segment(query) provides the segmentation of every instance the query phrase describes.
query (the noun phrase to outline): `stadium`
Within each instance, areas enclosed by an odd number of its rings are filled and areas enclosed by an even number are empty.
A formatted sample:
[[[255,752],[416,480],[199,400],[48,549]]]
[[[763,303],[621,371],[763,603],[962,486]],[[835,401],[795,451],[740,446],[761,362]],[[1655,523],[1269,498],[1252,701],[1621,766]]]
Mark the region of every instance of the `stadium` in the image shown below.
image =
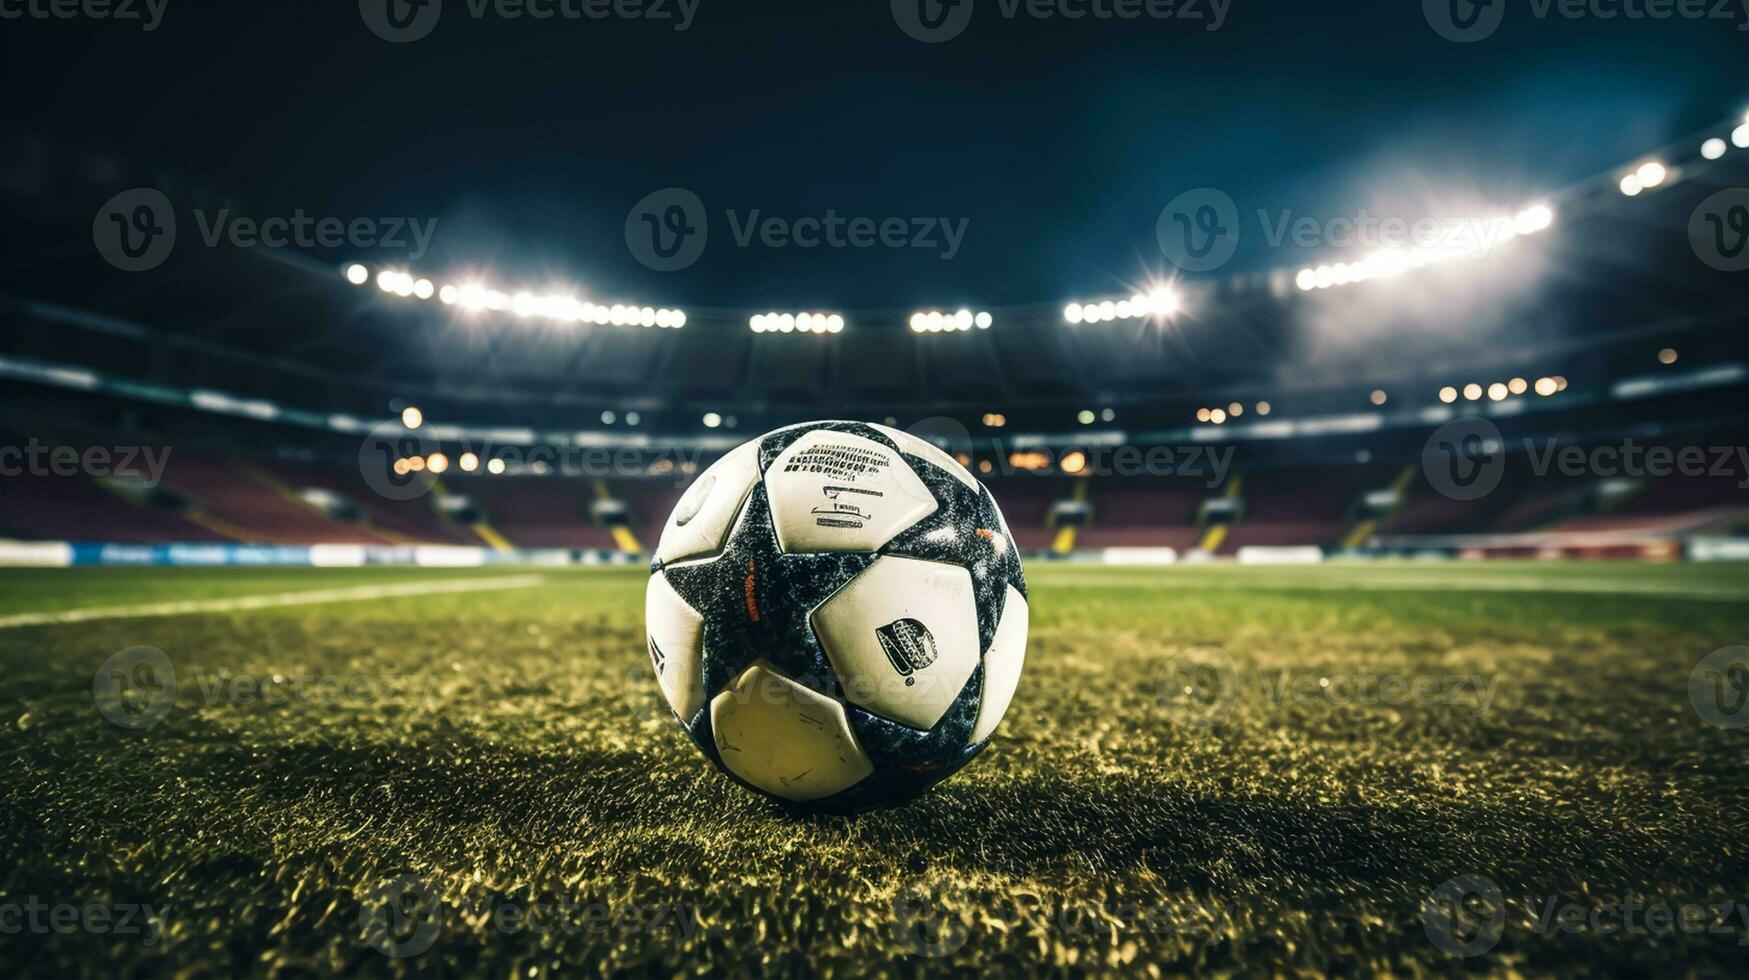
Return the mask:
[[[1630,16],[1631,5],[986,3],[359,3],[0,5],[0,728],[0,974],[7,976],[750,976],[1451,974],[1698,977],[1742,974],[1749,914],[1749,90],[1744,12]],[[776,801],[700,737],[668,687],[647,589],[680,566],[669,544],[751,439],[757,502],[790,553],[773,467],[800,431],[851,433],[918,473],[961,474],[1020,609],[1024,670],[969,754],[904,797],[843,812]],[[879,646],[908,684],[954,654],[945,636],[885,626]],[[786,601],[821,610],[804,580],[759,587],[750,560],[726,600],[756,621]],[[863,529],[872,492],[827,485],[819,525]],[[943,528],[914,517],[867,547],[875,567]],[[883,585],[883,602],[933,587],[916,577]],[[971,659],[1001,625],[978,608]],[[950,478],[917,486],[949,512]]]

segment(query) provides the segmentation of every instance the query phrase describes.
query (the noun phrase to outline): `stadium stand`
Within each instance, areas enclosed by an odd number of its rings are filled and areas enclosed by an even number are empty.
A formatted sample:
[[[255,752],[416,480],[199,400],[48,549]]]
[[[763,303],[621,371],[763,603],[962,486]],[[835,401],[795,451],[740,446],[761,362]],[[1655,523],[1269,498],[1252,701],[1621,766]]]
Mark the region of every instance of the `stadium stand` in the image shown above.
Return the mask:
[[[444,518],[434,507],[430,495],[422,495],[410,500],[393,500],[369,490],[355,470],[333,468],[320,464],[277,459],[258,464],[293,492],[322,491],[342,499],[357,511],[363,521],[377,535],[398,543],[412,544],[425,543],[478,544],[479,540],[468,527]]]
[[[1056,478],[1026,475],[984,476],[984,481],[999,504],[1017,545],[1024,550],[1043,550],[1050,546],[1053,533],[1047,522],[1052,503],[1068,494],[1066,481]]]
[[[0,476],[0,536],[17,539],[166,543],[453,545],[639,551],[649,553],[684,486],[670,476],[599,481],[563,476],[449,474],[429,492],[407,500],[389,499],[366,488],[355,467],[343,462],[245,458],[190,451],[176,452],[157,489],[115,479],[19,474]],[[1696,475],[1610,482],[1509,468],[1496,491],[1470,502],[1437,493],[1419,469],[1387,464],[1326,465],[1252,469],[1239,482],[1240,516],[1230,524],[1215,553],[1230,556],[1245,546],[1340,546],[1358,525],[1385,536],[1589,532],[1646,536],[1733,532],[1749,524],[1749,493],[1730,480]],[[1052,507],[1084,483],[1091,516],[1076,532],[1075,548],[1168,547],[1187,553],[1205,540],[1208,529],[1197,520],[1200,504],[1223,493],[1199,477],[1072,477],[1019,474],[985,476],[1021,548],[1037,552],[1053,546]],[[1363,496],[1401,479],[1406,484],[1400,504],[1372,527],[1358,517]],[[623,505],[625,540],[591,511],[596,499]]]
[[[255,543],[307,545],[336,543],[381,545],[398,543],[392,534],[385,534],[357,521],[337,520],[301,497],[255,464],[241,459],[202,455],[187,450],[176,454],[164,473],[164,486],[191,502],[202,514],[210,515],[232,536]]]
[[[1333,546],[1340,541],[1362,493],[1390,483],[1398,467],[1357,464],[1349,466],[1283,467],[1246,473],[1242,486],[1240,519],[1233,524],[1220,546],[1220,554],[1235,554],[1242,546]]]
[[[1196,545],[1201,533],[1196,524],[1196,511],[1201,501],[1219,492],[1208,488],[1206,480],[1174,477],[1145,476],[1096,479],[1088,496],[1093,506],[1091,523],[1077,534],[1077,546],[1089,548],[1124,547],[1168,547],[1186,551]]]
[[[232,538],[194,520],[168,495],[134,496],[106,488],[85,477],[21,473],[0,476],[0,536],[26,540],[101,541],[136,543],[223,542]]]
[[[657,477],[646,479],[626,479],[613,481],[610,485],[612,493],[626,504],[627,512],[627,524],[645,551],[653,550],[660,538],[661,532],[668,516],[684,490],[684,485],[669,477]]]
[[[591,488],[590,481],[558,477],[521,476],[504,478],[468,477],[450,480],[448,489],[471,499],[485,524],[511,546],[527,548],[563,548],[612,549],[617,546],[609,529],[593,523],[589,511]]]

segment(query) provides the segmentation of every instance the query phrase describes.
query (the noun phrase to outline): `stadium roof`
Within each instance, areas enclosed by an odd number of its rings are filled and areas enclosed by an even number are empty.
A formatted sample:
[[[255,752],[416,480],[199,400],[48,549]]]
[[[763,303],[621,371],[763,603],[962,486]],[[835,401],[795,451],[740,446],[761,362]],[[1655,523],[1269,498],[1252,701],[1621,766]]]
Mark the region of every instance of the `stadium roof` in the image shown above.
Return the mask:
[[[1438,385],[1478,371],[1546,371],[1622,342],[1699,334],[1742,314],[1742,288],[1694,259],[1685,228],[1696,203],[1740,174],[1748,154],[1701,160],[1700,135],[1725,136],[1745,104],[1734,24],[1517,20],[1481,45],[1452,44],[1427,27],[1417,4],[1352,4],[1315,12],[1288,3],[1226,10],[1223,24],[1090,18],[1079,22],[990,13],[948,44],[906,38],[885,4],[757,4],[699,11],[693,25],[581,20],[548,24],[458,13],[414,44],[388,44],[364,28],[350,4],[312,7],[304,29],[243,6],[205,5],[143,36],[114,24],[69,24],[5,37],[4,83],[17,92],[72,56],[151,61],[129,100],[90,90],[79,76],[22,100],[4,122],[6,261],[0,273],[10,353],[317,407],[381,409],[388,394],[456,399],[484,419],[526,416],[531,405],[579,408],[750,407],[852,415],[1164,402],[1401,383],[1430,400]],[[1329,223],[1362,215],[1447,218],[1521,214],[1547,200],[1551,224],[1481,260],[1348,287],[1301,289],[1370,253],[1337,245]],[[723,212],[966,219],[968,235],[951,261],[913,249],[741,247]],[[429,249],[205,247],[220,215],[436,220]],[[184,245],[151,273],[118,272],[93,254],[92,217],[118,189],[155,186],[177,201]],[[714,243],[692,267],[663,274],[640,264],[625,243],[627,213],[645,193],[671,185],[693,189],[712,207]],[[643,329],[495,313],[467,316],[437,299],[440,286],[476,283],[603,304],[686,312],[685,329]],[[1168,200],[1198,186],[1220,189],[1246,223],[1231,260],[1211,270],[1175,271],[1155,236]],[[1068,324],[1067,305],[1122,301],[1166,287],[1183,303],[1175,315]],[[748,323],[763,313],[836,312],[842,333],[754,335]],[[1686,165],[1658,190],[1629,199],[1613,189],[1619,171],[1653,155]],[[992,329],[913,334],[905,328],[915,310],[991,312]],[[383,270],[431,279],[432,299],[402,298],[374,287]],[[1401,84],[1356,90],[1353,79],[1394,74]],[[323,107],[317,116],[285,123],[285,105]],[[1303,245],[1288,230],[1308,217],[1321,229]],[[73,103],[105,124],[68,128]],[[341,273],[362,262],[372,280],[356,288]],[[1388,24],[1391,45],[1363,43]]]

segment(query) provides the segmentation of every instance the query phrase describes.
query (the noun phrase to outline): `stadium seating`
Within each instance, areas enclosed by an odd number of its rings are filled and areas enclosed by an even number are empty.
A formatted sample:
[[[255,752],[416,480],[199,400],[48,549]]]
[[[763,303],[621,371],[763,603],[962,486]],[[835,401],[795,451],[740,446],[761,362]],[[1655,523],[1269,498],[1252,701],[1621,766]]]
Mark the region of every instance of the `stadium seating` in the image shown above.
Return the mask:
[[[159,489],[102,484],[86,477],[0,476],[0,537],[138,543],[242,541],[269,544],[337,543],[503,545],[534,548],[623,549],[632,546],[591,515],[598,481],[567,477],[446,473],[440,491],[406,500],[391,500],[365,487],[355,467],[340,461],[254,459],[178,449]],[[1509,466],[1498,488],[1474,502],[1442,496],[1415,467],[1395,513],[1377,519],[1371,533],[1387,537],[1563,531],[1647,537],[1736,530],[1749,521],[1749,493],[1724,478],[1679,475],[1628,482],[1534,473]],[[1208,531],[1197,520],[1202,501],[1224,494],[1201,477],[1085,477],[984,474],[1021,548],[1039,552],[1053,545],[1052,505],[1083,491],[1090,510],[1073,543],[1077,548],[1168,547],[1184,552],[1199,546]],[[1338,546],[1363,519],[1359,504],[1367,492],[1391,486],[1405,470],[1400,465],[1332,465],[1254,469],[1242,475],[1237,498],[1243,505],[1217,551],[1228,556],[1247,546]],[[602,485],[609,497],[625,504],[625,525],[643,552],[651,550],[690,476],[617,478]],[[452,520],[437,505],[440,495],[467,499],[463,514]],[[318,490],[333,504],[325,508],[301,495]]]
[[[627,525],[647,552],[654,549],[667,518],[684,490],[684,481],[665,476],[642,479],[626,479],[611,481],[610,489],[614,496],[625,502],[628,510]]]
[[[336,495],[357,509],[362,519],[378,535],[400,543],[443,543],[477,545],[481,542],[466,526],[444,519],[433,506],[432,494],[424,494],[409,500],[393,500],[372,491],[355,469],[281,459],[265,462],[260,465],[286,486],[295,490],[316,489]]]
[[[28,540],[54,540],[131,543],[218,542],[232,540],[225,535],[193,521],[178,509],[145,500],[137,502],[81,476],[19,474],[0,477],[0,536]]]
[[[369,544],[394,544],[394,535],[382,534],[364,524],[332,519],[315,506],[297,497],[296,493],[253,462],[180,450],[165,469],[162,483],[235,537],[257,543],[304,545],[328,543]]]
[[[557,477],[513,476],[509,477],[478,477],[450,480],[450,488],[471,498],[487,524],[513,546],[528,548],[558,548],[613,549],[616,545],[609,530],[592,522],[588,507],[593,495],[592,481]]]
[[[1018,547],[1028,550],[1041,550],[1050,547],[1053,531],[1047,523],[1051,503],[1069,494],[1068,484],[1063,479],[1018,474],[1010,476],[987,476],[983,478],[1000,507]]]
[[[1183,551],[1196,546],[1202,532],[1195,522],[1197,509],[1202,500],[1214,494],[1203,480],[1150,476],[1137,477],[1109,477],[1093,480],[1087,497],[1093,506],[1091,523],[1079,531],[1076,540],[1077,547],[1094,548],[1119,547],[1169,547]]]

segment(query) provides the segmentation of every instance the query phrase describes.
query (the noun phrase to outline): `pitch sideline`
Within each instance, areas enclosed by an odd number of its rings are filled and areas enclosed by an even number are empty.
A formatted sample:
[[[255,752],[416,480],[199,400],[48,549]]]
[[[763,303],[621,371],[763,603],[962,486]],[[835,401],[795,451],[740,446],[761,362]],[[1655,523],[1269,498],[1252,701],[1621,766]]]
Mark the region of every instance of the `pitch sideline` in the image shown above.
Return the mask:
[[[506,577],[458,579],[304,591],[260,596],[153,603],[128,606],[87,607],[55,612],[25,613],[0,617],[0,629],[42,625],[55,625],[124,618],[143,618],[239,611],[429,595],[489,591],[535,587],[545,582],[542,575],[519,575]]]

